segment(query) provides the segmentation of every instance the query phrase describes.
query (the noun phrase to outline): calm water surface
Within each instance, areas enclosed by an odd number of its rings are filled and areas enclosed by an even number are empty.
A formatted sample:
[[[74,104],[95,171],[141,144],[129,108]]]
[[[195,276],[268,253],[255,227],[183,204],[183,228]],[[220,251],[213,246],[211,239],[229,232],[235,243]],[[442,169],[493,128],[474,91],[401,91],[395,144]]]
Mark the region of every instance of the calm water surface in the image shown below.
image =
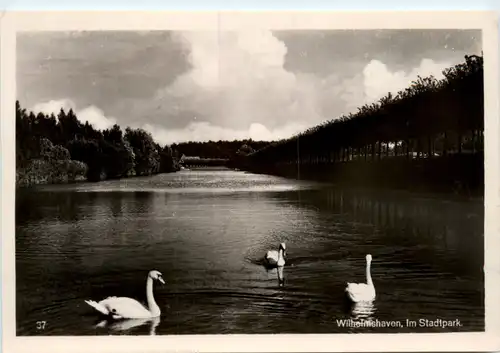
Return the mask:
[[[441,197],[411,195],[406,193],[338,189],[328,185],[233,171],[193,171],[89,184],[49,186],[18,192],[16,207],[17,335],[199,334],[230,333],[335,333],[358,332],[433,332],[442,330],[430,327],[372,328],[340,327],[337,319],[413,320],[428,319],[460,320],[462,326],[445,329],[449,331],[484,331],[483,238],[483,201],[446,200]],[[163,272],[166,285],[155,284],[155,297],[162,311],[161,318],[150,322],[128,321],[111,324],[100,319],[84,299],[100,300],[112,295],[129,296],[145,302],[145,279],[151,268]],[[368,252],[373,255],[372,273],[378,297],[371,307],[352,307],[344,300],[345,281],[365,282],[365,256]],[[280,242],[286,242],[289,261],[283,272],[285,282],[281,287],[275,270],[268,271],[258,263],[268,249],[277,249]],[[37,329],[37,321],[46,321],[43,331]]]

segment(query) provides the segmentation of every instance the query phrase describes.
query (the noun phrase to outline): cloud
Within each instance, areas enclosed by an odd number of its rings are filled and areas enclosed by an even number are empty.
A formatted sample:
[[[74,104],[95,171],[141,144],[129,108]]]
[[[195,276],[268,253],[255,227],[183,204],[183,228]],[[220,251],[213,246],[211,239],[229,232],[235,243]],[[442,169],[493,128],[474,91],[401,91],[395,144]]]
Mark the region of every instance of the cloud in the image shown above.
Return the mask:
[[[62,108],[64,111],[68,111],[72,108],[75,112],[75,104],[69,99],[61,99],[59,100],[51,100],[47,102],[38,103],[33,106],[30,110],[36,113],[41,112],[49,115],[52,114],[57,115]]]
[[[272,137],[296,134],[295,129],[289,126],[313,126],[356,110],[361,105],[375,101],[390,91],[394,93],[406,87],[419,75],[426,76],[430,74],[440,77],[441,71],[451,63],[423,59],[419,66],[406,71],[392,71],[382,61],[372,60],[362,70],[349,77],[342,72],[333,72],[328,77],[315,74],[289,71],[286,67],[287,46],[270,31],[232,32],[215,32],[176,32],[173,38],[184,46],[191,68],[170,84],[158,90],[154,98],[141,105],[136,102],[129,108],[150,118],[149,124],[167,128],[169,139],[179,141],[172,131],[180,134],[185,139],[200,140],[234,138],[226,134],[230,132],[247,136],[259,126],[262,135]],[[176,127],[170,131],[169,126]]]
[[[291,71],[287,66],[288,49],[284,41],[278,39],[270,30],[237,32],[172,32],[173,39],[183,50],[189,69],[166,83],[151,96],[143,97],[120,97],[112,107],[107,107],[122,123],[127,122],[133,127],[142,127],[151,132],[159,142],[167,144],[184,141],[231,140],[245,138],[272,140],[289,137],[310,127],[355,111],[359,106],[376,101],[389,92],[395,93],[407,87],[418,75],[425,76],[432,75],[441,79],[441,71],[455,63],[449,62],[437,62],[425,57],[417,67],[394,70],[389,64],[376,59],[357,62],[349,67],[357,67],[356,72],[344,72],[347,65],[341,62],[329,75],[310,72]],[[108,128],[117,120],[107,116],[94,104],[76,112],[73,102],[67,98],[35,105],[42,111],[58,112],[60,107],[72,107],[81,121],[87,121],[99,129]],[[163,70],[170,70],[171,60],[165,56]]]
[[[263,125],[258,123],[251,124],[248,129],[240,129],[242,130],[221,127],[205,122],[196,122],[189,124],[186,128],[176,129],[166,129],[160,126],[156,126],[148,124],[142,126],[143,129],[150,132],[155,140],[161,144],[169,144],[190,141],[204,141],[233,140],[252,139],[256,141],[268,141],[277,140],[291,136],[306,129],[306,126],[297,124],[289,124],[280,128],[270,130]]]
[[[375,101],[385,96],[388,92],[395,93],[410,86],[412,81],[416,80],[418,76],[427,77],[433,75],[436,79],[440,79],[444,78],[442,71],[451,64],[446,63],[438,63],[430,59],[423,59],[418,67],[412,69],[410,72],[400,71],[391,72],[384,63],[377,60],[373,60],[365,66],[363,71],[365,100],[368,103]]]
[[[92,105],[80,110],[77,110],[76,106],[72,100],[68,99],[63,99],[59,100],[53,100],[36,104],[30,110],[36,113],[41,112],[48,114],[52,114],[57,115],[62,108],[66,112],[72,109],[80,122],[87,122],[97,129],[102,130],[108,129],[117,123],[116,119],[105,116],[102,110]]]
[[[262,124],[258,123],[253,123],[246,129],[233,129],[219,126],[206,122],[193,122],[184,128],[170,129],[160,126],[152,124],[132,124],[131,128],[142,128],[151,133],[156,141],[162,144],[169,144],[190,141],[195,141],[249,139],[266,141],[277,140],[291,136],[307,129],[309,126],[302,124],[290,123],[282,127],[270,130]],[[102,130],[112,127],[117,121],[113,118],[106,117],[101,109],[94,106],[89,106],[81,110],[77,110],[74,102],[69,99],[60,99],[36,104],[31,110],[37,113],[42,112],[46,114],[54,114],[57,116],[61,108],[67,112],[72,108],[80,122],[87,122],[96,128]],[[126,127],[122,125],[122,130]]]
[[[109,118],[104,115],[103,111],[98,108],[94,106],[89,106],[81,110],[76,113],[80,121],[87,122],[96,128],[100,130],[104,130],[109,128],[113,126],[113,125],[117,123],[116,119],[112,118]]]
[[[184,32],[176,33],[174,38],[183,44],[189,54],[187,58],[191,65],[191,69],[177,78],[172,84],[158,91],[155,98],[166,109],[164,117],[166,123],[169,118],[184,120],[186,125],[193,119],[235,129],[242,129],[254,123],[264,124],[268,129],[274,129],[291,121],[296,122],[303,120],[316,120],[320,117],[314,110],[314,97],[308,95],[310,91],[304,82],[297,82],[297,76],[283,68],[287,50],[285,44],[272,35],[270,31],[253,32]]]

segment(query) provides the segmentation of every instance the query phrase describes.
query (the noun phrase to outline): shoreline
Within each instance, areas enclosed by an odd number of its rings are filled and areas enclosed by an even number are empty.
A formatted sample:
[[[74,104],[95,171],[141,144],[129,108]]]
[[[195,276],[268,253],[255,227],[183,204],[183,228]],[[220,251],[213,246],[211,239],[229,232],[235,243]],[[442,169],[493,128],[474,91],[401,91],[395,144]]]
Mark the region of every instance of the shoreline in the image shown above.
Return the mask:
[[[368,194],[384,192],[393,193],[404,194],[404,196],[421,198],[442,199],[445,201],[453,201],[484,202],[484,193],[477,190],[468,193],[460,192],[454,192],[454,190],[434,187],[431,185],[417,185],[421,188],[409,188],[399,187],[392,185],[381,185],[354,183],[351,181],[334,181],[323,178],[303,177],[297,178],[297,176],[286,175],[283,173],[273,173],[243,169],[235,167],[226,167],[222,168],[213,168],[185,169],[191,171],[220,171],[229,170],[260,175],[280,177],[290,180],[318,182],[321,186],[317,189],[328,188],[341,189],[347,192],[355,191]],[[25,191],[34,188],[52,185],[68,185],[88,183],[94,184],[103,181],[107,181],[153,177],[162,174],[170,174],[184,171],[180,169],[175,171],[157,173],[149,175],[132,175],[127,177],[103,179],[99,181],[91,181],[84,179],[54,183],[39,183],[27,185],[19,185],[16,181],[16,190],[21,190]]]
[[[69,185],[85,183],[99,183],[105,181],[131,179],[143,177],[151,177],[156,175],[165,174],[175,173],[180,171],[180,169],[174,171],[166,172],[162,172],[149,175],[132,175],[124,177],[116,178],[104,178],[100,180],[95,180],[91,181],[84,177],[80,177],[74,180],[69,180],[58,182],[43,182],[24,184],[20,185],[16,177],[15,190],[22,189],[27,190],[25,189],[35,188],[39,186],[56,185]]]
[[[477,155],[464,161],[463,157],[443,157],[439,159],[407,161],[390,159],[378,162],[371,162],[355,161],[340,163],[329,163],[305,164],[298,168],[297,164],[275,164],[259,165],[241,160],[232,164],[233,168],[248,172],[267,175],[273,175],[296,180],[306,180],[331,183],[339,187],[374,190],[372,189],[383,190],[406,191],[411,193],[456,196],[464,197],[468,199],[484,199],[484,159]]]

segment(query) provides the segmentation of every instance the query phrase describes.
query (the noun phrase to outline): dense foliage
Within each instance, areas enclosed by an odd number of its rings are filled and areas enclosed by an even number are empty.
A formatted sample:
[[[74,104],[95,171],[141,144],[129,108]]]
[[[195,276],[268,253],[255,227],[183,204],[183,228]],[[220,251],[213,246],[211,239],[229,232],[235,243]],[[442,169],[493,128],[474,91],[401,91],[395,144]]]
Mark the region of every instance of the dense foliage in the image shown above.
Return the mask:
[[[452,154],[474,154],[483,151],[484,110],[483,99],[483,56],[465,56],[465,62],[443,71],[444,79],[438,80],[433,76],[425,78],[420,77],[409,87],[395,95],[388,94],[377,102],[360,107],[357,112],[331,120],[297,135],[271,144],[251,154],[246,162],[259,165],[268,164],[329,164],[354,160],[378,160],[388,157],[404,157],[408,159],[432,158]]]
[[[29,112],[22,108],[17,100],[16,105],[16,165],[18,185],[25,185],[69,182],[79,180],[95,181],[132,176],[142,176],[175,171],[179,170],[179,156],[194,156],[206,159],[204,164],[213,163],[208,159],[220,159],[227,160],[239,155],[243,156],[253,152],[255,148],[266,146],[268,142],[247,140],[239,141],[229,141],[187,142],[163,147],[155,142],[151,134],[141,129],[134,129],[127,127],[124,131],[117,125],[103,131],[98,130],[88,123],[81,123],[71,109],[67,112],[61,109],[58,115]]]
[[[466,195],[484,195],[484,111],[483,56],[465,56],[465,62],[443,71],[444,79],[438,80],[434,77],[418,78],[407,88],[394,95],[389,93],[377,102],[360,107],[357,112],[331,120],[290,138],[274,142],[247,156],[237,158],[232,162],[235,167],[253,172],[273,174],[302,179],[318,179],[349,186],[383,187],[424,191],[449,191]]]
[[[178,169],[176,154],[169,146],[161,146],[153,140],[151,134],[141,129],[126,128],[125,134],[116,123],[112,128],[102,131],[96,129],[88,123],[81,123],[71,109],[67,112],[61,109],[58,116],[40,113],[28,112],[16,101],[16,158],[17,180],[19,185],[66,182],[78,180],[84,180],[95,181],[112,178],[119,178],[136,175],[148,175],[165,172],[172,172]]]

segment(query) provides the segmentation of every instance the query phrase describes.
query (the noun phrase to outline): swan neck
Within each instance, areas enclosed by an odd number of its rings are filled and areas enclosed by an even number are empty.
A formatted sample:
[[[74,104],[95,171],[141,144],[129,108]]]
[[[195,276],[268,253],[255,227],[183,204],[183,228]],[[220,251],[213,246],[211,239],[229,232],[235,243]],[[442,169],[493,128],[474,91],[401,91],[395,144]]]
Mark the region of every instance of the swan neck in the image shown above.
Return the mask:
[[[148,276],[146,287],[146,292],[148,307],[149,310],[153,316],[158,316],[160,313],[160,309],[156,302],[154,298],[153,291],[153,280],[152,278]]]
[[[280,248],[278,256],[279,260],[283,260],[284,258],[284,251],[285,250],[281,249]]]
[[[367,262],[366,267],[366,272],[367,284],[371,286],[373,286],[373,283],[371,275],[371,263],[369,262]]]

